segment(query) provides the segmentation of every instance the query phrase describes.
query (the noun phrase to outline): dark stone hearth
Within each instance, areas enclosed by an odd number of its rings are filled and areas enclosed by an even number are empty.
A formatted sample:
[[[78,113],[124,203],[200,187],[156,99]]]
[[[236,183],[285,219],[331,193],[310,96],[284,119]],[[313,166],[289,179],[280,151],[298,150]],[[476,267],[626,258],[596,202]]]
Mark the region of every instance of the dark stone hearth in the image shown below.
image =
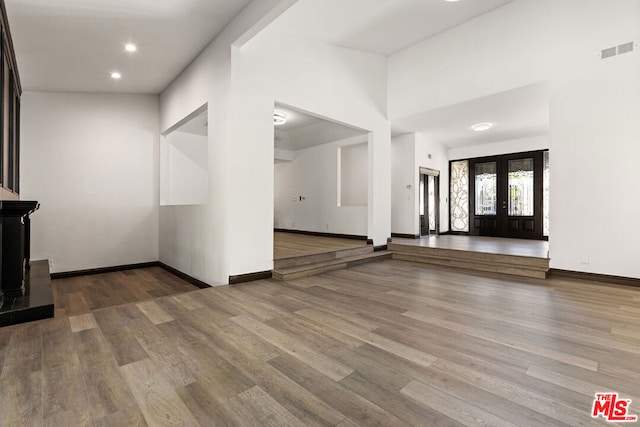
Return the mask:
[[[48,260],[30,262],[31,266],[28,270],[25,282],[25,292],[23,296],[11,297],[5,296],[0,307],[0,326],[4,326],[21,323],[53,317],[54,315],[54,308],[53,295],[49,273]]]
[[[53,316],[53,298],[47,260],[30,263],[30,222],[29,215],[40,207],[37,201],[13,201],[1,200],[0,205],[0,326],[4,326]]]
[[[0,232],[1,236],[0,261],[0,294],[6,298],[19,297],[25,295],[25,281],[26,271],[29,267],[28,262],[30,258],[30,223],[29,214],[38,208],[38,201],[12,201],[2,200],[0,204]]]

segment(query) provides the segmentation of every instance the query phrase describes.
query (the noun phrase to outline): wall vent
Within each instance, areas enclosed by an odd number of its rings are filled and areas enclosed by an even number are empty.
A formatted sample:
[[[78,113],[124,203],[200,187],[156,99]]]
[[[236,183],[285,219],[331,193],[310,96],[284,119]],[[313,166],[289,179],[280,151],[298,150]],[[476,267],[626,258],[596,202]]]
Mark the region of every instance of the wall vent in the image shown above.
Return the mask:
[[[614,56],[623,54],[633,52],[635,47],[635,42],[631,41],[623,44],[605,49],[601,50],[601,59],[606,59]]]
[[[614,56],[617,55],[617,47],[610,47],[612,48],[608,48],[601,51],[601,59],[606,59]]]
[[[617,47],[617,51],[618,55],[626,53],[631,52],[634,50],[634,42],[627,42],[629,43],[622,44],[618,46]]]

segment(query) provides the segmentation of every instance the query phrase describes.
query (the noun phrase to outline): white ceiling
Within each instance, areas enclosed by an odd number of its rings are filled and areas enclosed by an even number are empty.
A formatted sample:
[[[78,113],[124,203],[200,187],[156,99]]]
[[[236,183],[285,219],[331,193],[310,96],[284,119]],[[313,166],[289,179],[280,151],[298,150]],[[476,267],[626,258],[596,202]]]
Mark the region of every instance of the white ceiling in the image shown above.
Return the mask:
[[[5,0],[22,83],[25,90],[89,92],[160,93],[196,56],[250,0]],[[123,50],[126,42],[134,42],[140,50],[132,55]],[[120,71],[123,77],[118,82],[108,77],[114,69]]]
[[[548,133],[549,125],[549,86],[545,83],[539,83],[491,95],[394,121],[392,129],[394,135],[415,132],[424,132],[437,141],[450,148],[519,139]],[[487,132],[475,132],[470,127],[476,123],[492,122],[495,126]]]
[[[160,93],[195,57],[251,0],[5,0],[14,41],[20,75],[24,90],[85,92]],[[462,0],[454,3],[441,0],[300,0],[272,24],[273,31],[292,37],[309,38],[328,43],[386,55],[399,50],[504,4],[511,0]],[[139,49],[135,54],[126,53],[122,47],[128,42],[136,43]],[[117,69],[123,77],[117,81],[109,78],[109,74]]]
[[[25,90],[87,92],[160,93],[196,56],[251,0],[5,0],[15,47],[22,84]],[[284,36],[309,39],[373,53],[388,55],[503,5],[513,0],[462,0],[455,2],[440,0],[300,0],[271,24],[267,31]],[[425,132],[449,147],[512,139],[544,133],[548,130],[548,91],[545,85],[535,85],[467,102],[395,121],[392,125],[394,134],[409,132]],[[294,150],[365,133],[292,109],[289,123],[275,130],[276,147]],[[482,120],[496,123],[495,128],[486,133],[471,133],[469,126]],[[124,52],[126,42],[134,42],[139,47],[136,53]],[[123,78],[115,82],[108,75],[115,70],[122,72]]]
[[[357,136],[367,134],[367,131],[345,125],[309,114],[296,109],[279,104],[276,104],[275,111],[284,112],[287,117],[287,122],[282,125],[274,126],[274,140],[275,148],[290,150],[297,150]]]
[[[513,0],[463,0],[452,2],[441,0],[300,0],[276,20],[268,30],[283,36],[309,39],[367,52],[388,55],[410,46],[512,1]]]

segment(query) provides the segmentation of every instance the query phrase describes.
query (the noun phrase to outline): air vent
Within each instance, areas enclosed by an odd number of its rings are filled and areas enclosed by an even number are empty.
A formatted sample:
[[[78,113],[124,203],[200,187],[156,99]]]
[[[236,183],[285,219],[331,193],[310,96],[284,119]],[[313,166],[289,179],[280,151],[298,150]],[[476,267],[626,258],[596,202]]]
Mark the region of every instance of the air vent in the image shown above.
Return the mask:
[[[610,47],[612,48],[608,48],[601,51],[601,59],[606,59],[614,56],[617,55],[617,47]]]
[[[627,42],[629,43],[622,44],[618,46],[617,47],[617,51],[618,55],[626,53],[631,52],[634,50],[634,42]]]
[[[635,42],[631,41],[623,44],[605,49],[601,51],[601,59],[606,59],[615,56],[635,51],[634,50]]]

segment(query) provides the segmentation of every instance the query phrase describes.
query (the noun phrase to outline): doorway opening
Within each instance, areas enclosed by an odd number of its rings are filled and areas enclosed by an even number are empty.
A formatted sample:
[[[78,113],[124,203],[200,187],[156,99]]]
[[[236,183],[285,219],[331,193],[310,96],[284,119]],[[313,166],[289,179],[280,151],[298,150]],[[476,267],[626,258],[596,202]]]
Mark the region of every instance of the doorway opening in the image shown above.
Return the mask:
[[[280,103],[274,103],[274,260],[291,257],[296,254],[307,255],[311,251],[327,252],[366,245],[368,238],[368,174],[369,170],[368,159],[370,132]]]
[[[439,207],[440,203],[439,188],[439,184],[440,171],[421,167],[419,171],[420,175],[419,207],[420,227],[420,237],[427,236],[438,235],[440,230],[440,216]]]

